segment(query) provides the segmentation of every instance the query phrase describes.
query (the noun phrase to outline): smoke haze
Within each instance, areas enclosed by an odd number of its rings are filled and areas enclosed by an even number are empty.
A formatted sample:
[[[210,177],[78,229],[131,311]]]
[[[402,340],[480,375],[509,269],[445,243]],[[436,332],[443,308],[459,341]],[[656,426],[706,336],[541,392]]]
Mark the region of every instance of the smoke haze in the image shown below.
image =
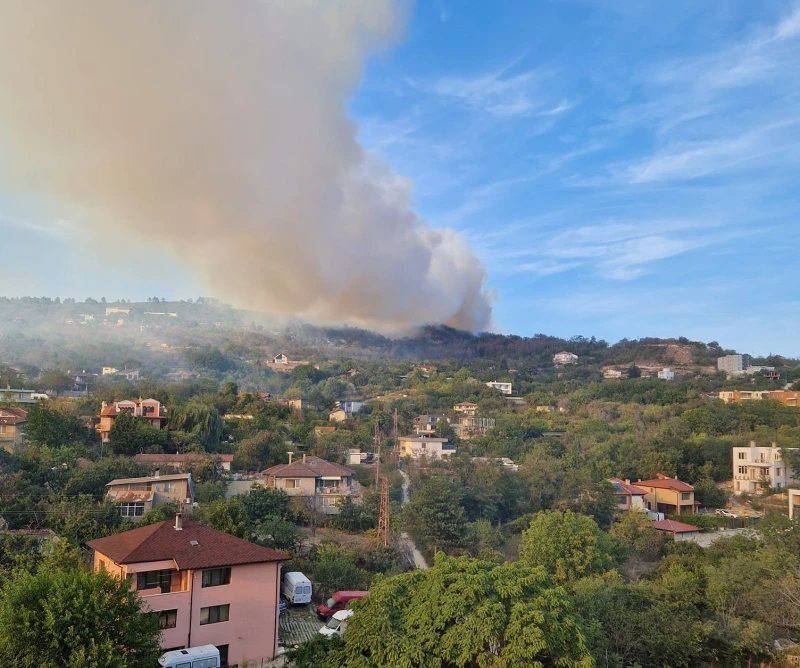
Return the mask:
[[[408,184],[364,154],[346,110],[347,98],[358,85],[366,56],[397,38],[402,18],[391,0],[0,0],[0,188],[22,196],[35,195],[61,217],[69,209],[83,234],[104,234],[117,251],[128,250],[126,239],[136,243],[131,250],[146,257],[149,248],[166,248],[178,263],[189,268],[212,292],[241,306],[281,315],[296,315],[318,323],[347,323],[389,332],[406,331],[420,325],[441,323],[474,331],[490,326],[492,303],[485,290],[485,269],[462,237],[452,230],[431,228],[411,211]]]

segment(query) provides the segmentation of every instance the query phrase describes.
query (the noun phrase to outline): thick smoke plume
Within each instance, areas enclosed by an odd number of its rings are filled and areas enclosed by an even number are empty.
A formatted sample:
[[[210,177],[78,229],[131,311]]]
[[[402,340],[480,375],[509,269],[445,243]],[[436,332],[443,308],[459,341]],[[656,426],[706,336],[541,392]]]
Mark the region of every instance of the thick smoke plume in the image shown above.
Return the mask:
[[[388,169],[377,167],[358,144],[354,124],[347,118],[347,99],[359,82],[366,56],[394,40],[401,20],[391,0],[0,0],[0,189],[50,202],[61,214],[69,205],[84,232],[105,235],[110,245],[122,251],[134,239],[137,253],[164,247],[218,295],[244,307],[326,323],[345,322],[396,333],[423,324],[443,323],[473,331],[488,327],[492,304],[484,288],[485,270],[462,238],[452,230],[430,228],[410,210],[407,189]]]

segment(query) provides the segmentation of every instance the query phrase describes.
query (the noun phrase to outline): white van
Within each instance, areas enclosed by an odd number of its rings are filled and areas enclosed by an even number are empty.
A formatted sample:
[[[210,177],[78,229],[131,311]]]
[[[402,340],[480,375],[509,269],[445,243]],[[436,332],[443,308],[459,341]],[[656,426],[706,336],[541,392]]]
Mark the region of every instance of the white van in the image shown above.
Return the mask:
[[[301,572],[287,572],[284,576],[281,588],[281,595],[291,604],[307,604],[311,602],[312,594],[312,588],[311,581]]]
[[[354,611],[349,609],[337,611],[324,626],[320,628],[319,633],[320,634],[326,637],[331,637],[334,635],[342,636],[347,628],[348,621],[354,613]]]
[[[169,651],[163,654],[159,659],[159,664],[160,668],[217,668],[221,667],[219,650],[213,645],[204,645],[185,649]]]

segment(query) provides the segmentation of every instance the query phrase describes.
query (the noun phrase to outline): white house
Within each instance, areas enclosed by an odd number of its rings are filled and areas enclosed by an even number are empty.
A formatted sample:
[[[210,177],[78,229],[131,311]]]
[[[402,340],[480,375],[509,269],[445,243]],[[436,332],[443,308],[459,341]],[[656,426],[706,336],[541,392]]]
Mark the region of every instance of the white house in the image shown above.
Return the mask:
[[[660,379],[669,381],[674,379],[675,374],[668,366],[658,372],[658,378]]]
[[[553,356],[553,363],[556,365],[561,365],[572,364],[576,363],[579,357],[573,353],[565,351],[561,351]]]
[[[273,364],[288,364],[290,360],[289,360],[288,356],[281,352],[277,355],[273,357]]]
[[[418,459],[424,456],[430,459],[438,459],[450,456],[455,453],[455,446],[448,443],[447,439],[421,436],[406,436],[398,438],[401,457],[409,457],[412,459]]]
[[[508,382],[491,381],[486,383],[487,386],[491,388],[496,389],[505,395],[512,395],[512,383]]]
[[[800,483],[800,480],[793,478],[791,469],[782,462],[781,449],[774,443],[769,447],[756,446],[755,442],[751,441],[749,447],[733,447],[733,468],[734,490],[738,492],[745,492],[759,494],[768,489],[784,489],[790,485]]]

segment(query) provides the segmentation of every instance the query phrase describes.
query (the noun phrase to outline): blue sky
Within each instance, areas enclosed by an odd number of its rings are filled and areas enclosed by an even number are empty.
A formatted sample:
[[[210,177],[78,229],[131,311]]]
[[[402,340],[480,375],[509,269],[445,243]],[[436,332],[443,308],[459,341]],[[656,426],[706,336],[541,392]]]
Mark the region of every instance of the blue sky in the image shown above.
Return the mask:
[[[724,2],[619,0],[419,0],[410,12],[407,30],[392,50],[375,55],[350,106],[362,143],[413,184],[415,208],[433,225],[462,231],[485,263],[495,297],[495,327],[503,333],[595,336],[612,341],[643,336],[686,336],[760,354],[800,355],[800,224],[800,3],[745,0]],[[0,293],[142,298],[154,293],[176,298],[199,293],[166,257],[148,258],[145,266],[122,262],[115,268],[85,269],[94,246],[70,244],[71,222],[32,223],[0,198],[0,224],[6,260],[0,270]]]
[[[536,332],[595,335],[609,339],[681,335],[761,353],[800,354],[800,280],[798,211],[800,200],[800,6],[784,2],[507,1],[498,3],[443,0],[417,3],[405,40],[392,52],[374,59],[352,108],[364,143],[412,181],[417,209],[435,226],[452,226],[464,233],[484,260],[497,298],[495,317],[498,331],[528,335]]]

